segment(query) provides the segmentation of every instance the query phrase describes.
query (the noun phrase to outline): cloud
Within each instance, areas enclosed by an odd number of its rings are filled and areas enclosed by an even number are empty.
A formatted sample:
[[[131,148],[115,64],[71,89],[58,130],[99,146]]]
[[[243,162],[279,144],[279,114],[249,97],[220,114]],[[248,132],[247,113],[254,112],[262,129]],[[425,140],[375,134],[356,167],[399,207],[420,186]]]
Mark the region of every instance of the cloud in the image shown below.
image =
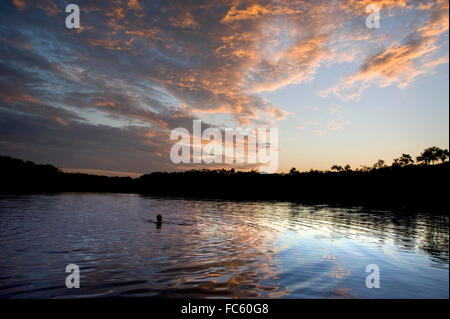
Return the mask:
[[[225,16],[222,20],[223,23],[230,23],[238,21],[249,20],[255,20],[259,18],[264,18],[268,16],[272,17],[279,16],[283,17],[301,14],[305,11],[299,8],[295,8],[294,5],[287,2],[285,3],[273,3],[265,1],[259,3],[243,2],[239,3],[237,0],[231,7]]]
[[[92,169],[104,169],[114,171],[120,171],[122,167],[120,163],[125,159],[133,163],[133,171],[143,173],[148,171],[149,162],[160,169],[171,169],[169,158],[161,158],[157,156],[158,152],[169,154],[170,144],[166,135],[156,135],[151,138],[152,143],[148,143],[149,138],[145,135],[147,129],[139,127],[115,128],[103,125],[91,125],[81,122],[73,122],[68,123],[60,117],[49,118],[24,115],[0,109],[0,141],[8,143],[0,143],[0,154],[6,154],[40,162],[49,162],[59,166]],[[13,146],[20,144],[20,148]]]
[[[248,78],[252,80],[247,85],[252,92],[273,91],[283,87],[289,84],[298,84],[311,81],[319,65],[321,58],[325,53],[323,48],[326,38],[325,36],[319,36],[314,38],[302,39],[297,43],[284,50],[271,59],[265,58],[260,61],[253,70],[249,71]]]
[[[61,118],[62,117],[56,116],[55,119],[57,122],[63,126],[68,126],[68,123]]]
[[[129,0],[127,6],[132,9],[138,10],[142,9],[141,5],[140,5],[138,0]]]
[[[375,5],[381,10],[385,9],[402,8],[406,8],[412,6],[413,1],[409,0],[361,0],[357,1],[349,0],[340,1],[339,5],[342,10],[356,14],[365,15],[365,10],[368,5]]]
[[[439,36],[448,30],[448,1],[438,1],[433,5],[422,7],[421,10],[429,10],[429,20],[422,26],[419,24],[414,31],[409,34],[402,42],[395,41],[387,47],[373,54],[367,55],[360,66],[357,72],[347,77],[338,84],[320,92],[319,95],[325,97],[332,93],[345,100],[355,99],[359,98],[363,91],[371,86],[386,87],[394,84],[403,89],[412,83],[418,76],[432,73],[437,65],[444,63],[448,63],[448,55],[443,57],[436,55],[441,46],[438,42]],[[379,4],[388,7],[394,5],[389,1],[383,1]]]
[[[193,118],[208,117],[205,125],[220,126],[225,123],[235,126],[276,126],[290,115],[282,105],[276,106],[262,96],[262,92],[279,90],[289,85],[299,85],[313,81],[321,70],[334,64],[361,63],[356,71],[326,91],[322,95],[336,94],[344,98],[357,98],[370,84],[382,87],[389,85],[407,86],[419,75],[429,74],[437,65],[448,62],[448,57],[436,54],[444,44],[438,41],[448,29],[448,1],[436,1],[413,7],[409,1],[372,0],[384,10],[398,10],[399,15],[418,9],[429,20],[418,25],[405,40],[389,33],[380,35],[361,27],[367,1],[240,1],[200,1],[193,3],[171,0],[153,3],[135,0],[113,0],[79,1],[82,29],[68,31],[64,26],[65,4],[59,1],[34,1],[16,0],[0,2],[0,93],[1,111],[24,129],[23,134],[9,124],[3,128],[0,140],[9,142],[2,145],[25,145],[21,157],[43,159],[51,155],[66,167],[80,167],[64,163],[63,153],[72,156],[67,161],[80,160],[88,168],[130,171],[129,167],[113,166],[112,159],[124,164],[129,155],[126,150],[137,153],[129,163],[139,163],[139,170],[169,169],[172,165],[156,154],[168,154],[167,136],[171,129],[178,127],[191,127]],[[104,155],[93,147],[94,142],[111,151],[111,161],[100,158]],[[53,143],[54,147],[35,141],[40,129],[42,137]],[[83,130],[98,135],[98,139],[82,140]],[[361,47],[380,43],[380,51],[369,51]],[[31,122],[32,118],[41,120],[41,125]],[[340,121],[330,127],[344,126]],[[118,137],[114,142],[108,135]],[[144,162],[145,154],[151,159]]]
[[[338,130],[342,128],[344,126],[348,125],[349,121],[347,120],[338,121],[334,121],[330,120],[329,122],[328,120],[328,128],[331,130]]]
[[[24,10],[26,8],[26,4],[24,0],[14,0],[12,1],[15,7],[19,10]]]
[[[372,85],[376,85],[380,87],[384,87],[395,84],[400,88],[406,88],[417,76],[429,73],[440,63],[445,63],[447,60],[441,58],[436,60],[429,60],[429,55],[437,49],[432,40],[412,39],[403,44],[399,44],[395,43],[382,52],[368,57],[360,67],[357,73],[348,77],[339,85],[334,87],[330,90],[324,92],[325,97],[330,91],[345,100],[357,98],[364,90]],[[427,62],[419,65],[414,62],[423,57]]]

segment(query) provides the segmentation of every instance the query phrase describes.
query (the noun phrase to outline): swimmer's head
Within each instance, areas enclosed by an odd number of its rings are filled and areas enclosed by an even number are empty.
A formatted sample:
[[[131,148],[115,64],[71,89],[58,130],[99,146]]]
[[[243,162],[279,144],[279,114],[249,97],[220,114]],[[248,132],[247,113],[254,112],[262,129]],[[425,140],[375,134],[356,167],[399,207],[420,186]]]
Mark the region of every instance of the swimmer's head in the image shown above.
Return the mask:
[[[159,213],[157,216],[157,222],[160,223],[162,222],[162,217]]]

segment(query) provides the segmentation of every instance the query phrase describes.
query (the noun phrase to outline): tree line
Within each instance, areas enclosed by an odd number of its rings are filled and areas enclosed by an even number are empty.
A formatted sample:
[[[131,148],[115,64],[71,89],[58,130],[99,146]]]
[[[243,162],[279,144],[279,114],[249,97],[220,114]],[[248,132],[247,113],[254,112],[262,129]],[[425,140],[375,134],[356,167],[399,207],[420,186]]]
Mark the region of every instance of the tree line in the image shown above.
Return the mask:
[[[404,167],[410,165],[427,165],[434,164],[439,161],[443,163],[449,159],[449,149],[442,149],[436,146],[432,146],[427,148],[414,160],[410,154],[403,153],[400,157],[394,159],[390,166],[394,168],[399,167]],[[371,166],[363,166],[359,169],[355,170],[369,171],[375,169],[379,169],[388,166],[384,160],[380,159]],[[348,164],[344,166],[339,165],[335,165],[331,166],[331,171],[339,172],[346,171],[351,171],[351,167]],[[294,168],[292,168],[289,174],[294,174],[298,171]]]
[[[381,159],[371,167],[353,170],[347,165],[340,169],[322,171],[314,170],[299,173],[294,167],[289,173],[261,174],[256,171],[243,171],[221,169],[209,170],[205,169],[174,172],[155,172],[143,175],[139,178],[123,177],[111,177],[74,173],[65,173],[51,165],[41,165],[8,157],[0,156],[0,193],[71,192],[109,192],[138,193],[144,196],[162,196],[207,199],[248,200],[277,200],[321,204],[357,205],[367,207],[386,207],[390,209],[409,209],[434,212],[443,211],[448,212],[448,182],[450,167],[447,155],[435,155],[441,153],[437,147],[431,147],[424,150],[415,160],[408,154],[403,154],[388,167]],[[440,161],[444,163],[435,164]]]

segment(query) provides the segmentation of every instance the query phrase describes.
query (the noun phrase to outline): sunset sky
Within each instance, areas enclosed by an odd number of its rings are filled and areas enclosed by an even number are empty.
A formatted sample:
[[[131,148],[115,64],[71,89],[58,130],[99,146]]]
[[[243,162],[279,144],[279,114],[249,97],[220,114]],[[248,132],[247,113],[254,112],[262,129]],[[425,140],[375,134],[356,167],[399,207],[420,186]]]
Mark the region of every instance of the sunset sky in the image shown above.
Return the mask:
[[[0,154],[53,165],[73,171],[106,172],[129,175],[154,171],[207,167],[194,164],[182,167],[171,162],[169,156],[173,142],[169,140],[171,130],[180,127],[192,130],[193,119],[201,119],[206,127],[279,127],[279,172],[285,172],[295,166],[298,170],[329,169],[332,164],[349,164],[354,168],[372,164],[380,158],[389,163],[404,152],[416,156],[427,146],[449,147],[449,15],[448,1],[367,0],[357,1],[289,1],[145,1],[141,0],[57,1],[6,0],[0,2]],[[76,3],[81,9],[81,29],[67,29],[65,8],[68,3]],[[367,4],[376,4],[380,9],[380,28],[367,29],[365,22]]]

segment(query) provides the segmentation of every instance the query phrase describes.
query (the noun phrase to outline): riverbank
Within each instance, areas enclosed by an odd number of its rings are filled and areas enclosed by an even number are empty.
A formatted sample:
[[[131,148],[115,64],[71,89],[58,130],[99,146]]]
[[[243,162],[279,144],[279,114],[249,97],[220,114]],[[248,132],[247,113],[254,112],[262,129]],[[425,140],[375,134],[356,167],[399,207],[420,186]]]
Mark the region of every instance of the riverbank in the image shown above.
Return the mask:
[[[336,172],[326,171],[292,172],[288,174],[260,174],[256,172],[239,172],[232,170],[195,170],[169,173],[165,172],[157,172],[144,175],[138,178],[122,177],[111,177],[73,173],[65,173],[51,165],[40,165],[7,157],[0,157],[0,173],[2,177],[0,193],[105,192],[136,193],[152,195],[208,199],[211,198],[237,200],[277,200],[319,204],[355,205],[374,208],[388,207],[390,209],[438,211],[448,213],[448,181],[450,165],[448,162],[434,165],[411,165],[395,167],[385,167],[369,170],[352,170]]]

